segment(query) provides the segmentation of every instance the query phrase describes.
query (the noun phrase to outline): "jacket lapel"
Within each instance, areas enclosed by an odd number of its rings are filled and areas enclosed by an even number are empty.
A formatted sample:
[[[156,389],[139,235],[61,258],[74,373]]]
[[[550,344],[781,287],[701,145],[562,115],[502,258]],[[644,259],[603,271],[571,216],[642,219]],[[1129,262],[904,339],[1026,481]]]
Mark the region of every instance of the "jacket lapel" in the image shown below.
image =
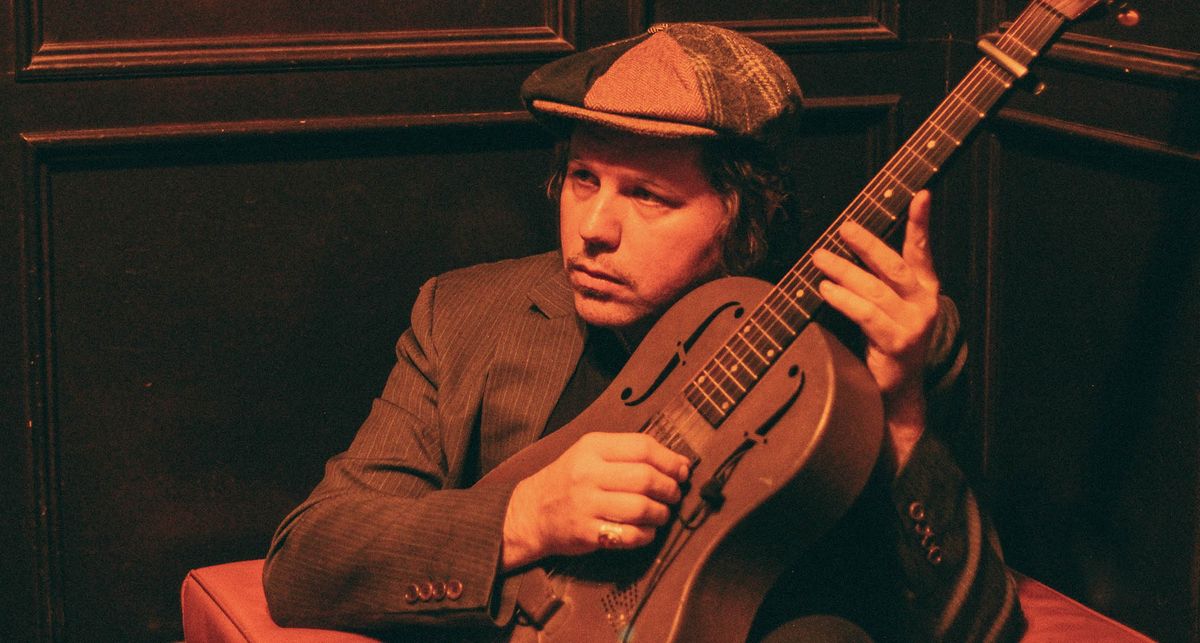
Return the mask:
[[[571,289],[557,260],[551,270],[532,287],[528,295],[528,309],[518,316],[516,322],[500,339],[486,380],[481,416],[481,462],[484,471],[488,471],[520,449],[537,440],[576,366],[583,349],[585,329],[583,322],[575,315]]]

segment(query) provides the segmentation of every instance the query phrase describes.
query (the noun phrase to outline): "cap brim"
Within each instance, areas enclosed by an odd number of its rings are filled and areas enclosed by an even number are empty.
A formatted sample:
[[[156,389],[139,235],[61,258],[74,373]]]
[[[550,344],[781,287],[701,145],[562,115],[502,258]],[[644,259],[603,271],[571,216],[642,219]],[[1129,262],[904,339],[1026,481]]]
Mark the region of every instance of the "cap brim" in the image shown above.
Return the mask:
[[[607,126],[641,135],[664,138],[718,137],[720,133],[713,129],[700,126],[596,111],[577,106],[540,99],[533,99],[530,105],[531,109],[538,113],[563,119],[588,122]]]

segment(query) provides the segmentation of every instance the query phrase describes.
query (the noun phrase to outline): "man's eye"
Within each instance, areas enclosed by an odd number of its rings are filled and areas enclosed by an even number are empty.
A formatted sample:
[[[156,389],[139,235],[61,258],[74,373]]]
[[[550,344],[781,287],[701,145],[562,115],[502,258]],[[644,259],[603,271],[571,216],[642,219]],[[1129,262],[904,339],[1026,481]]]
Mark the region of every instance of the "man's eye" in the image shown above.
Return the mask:
[[[631,196],[635,199],[647,203],[657,205],[666,205],[666,200],[660,196],[650,191],[643,188],[636,188],[631,192]]]
[[[569,175],[572,181],[589,185],[594,185],[596,182],[596,177],[589,171],[581,169],[577,169],[570,172]]]

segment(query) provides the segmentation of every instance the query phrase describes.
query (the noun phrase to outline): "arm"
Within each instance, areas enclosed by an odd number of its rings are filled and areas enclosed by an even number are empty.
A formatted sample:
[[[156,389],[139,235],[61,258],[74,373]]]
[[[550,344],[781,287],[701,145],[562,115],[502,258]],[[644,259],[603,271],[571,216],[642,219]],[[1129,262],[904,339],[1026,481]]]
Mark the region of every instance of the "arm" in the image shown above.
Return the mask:
[[[1003,560],[996,534],[948,450],[927,432],[926,378],[952,379],[961,367],[957,315],[949,301],[938,297],[939,286],[928,248],[929,194],[922,190],[911,202],[903,249],[899,254],[862,228],[851,224],[841,230],[842,237],[863,262],[864,269],[829,253],[814,254],[814,263],[827,274],[820,290],[830,304],[860,326],[867,341],[866,362],[882,393],[887,426],[886,450],[894,476],[889,485],[895,514],[886,520],[893,526],[912,636],[940,640],[985,640],[1016,639],[1024,625],[1016,599],[1015,583]]]
[[[283,625],[354,629],[372,629],[395,624],[502,625],[511,617],[515,591],[499,576],[501,527],[512,486],[499,485],[476,489],[451,489],[459,473],[448,470],[445,444],[470,439],[470,427],[442,427],[438,415],[440,360],[433,334],[434,280],[423,286],[412,315],[412,326],[397,343],[397,361],[382,392],[348,450],[327,462],[325,477],[309,497],[283,521],[270,545],[263,582],[273,617]]]

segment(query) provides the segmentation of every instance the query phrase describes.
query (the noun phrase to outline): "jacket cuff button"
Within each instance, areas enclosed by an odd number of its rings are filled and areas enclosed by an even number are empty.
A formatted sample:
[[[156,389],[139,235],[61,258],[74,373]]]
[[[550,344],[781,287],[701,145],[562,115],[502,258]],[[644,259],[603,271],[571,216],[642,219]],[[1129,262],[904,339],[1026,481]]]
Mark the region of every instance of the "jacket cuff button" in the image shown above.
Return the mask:
[[[924,505],[918,501],[913,501],[908,507],[908,513],[909,517],[916,521],[921,521],[925,519],[926,515],[926,511]]]
[[[429,601],[433,595],[433,587],[432,583],[428,581],[419,585],[418,586],[418,596],[423,601]]]
[[[411,583],[405,587],[403,598],[405,602],[411,604],[416,603],[419,599],[419,588],[415,583]]]
[[[927,559],[932,565],[939,565],[943,558],[941,547],[934,545],[927,550]]]
[[[450,600],[457,600],[462,595],[464,588],[462,582],[456,579],[452,579],[446,582],[446,597]]]
[[[446,583],[441,581],[437,581],[432,584],[432,596],[434,600],[439,601],[443,600],[447,594],[447,590]]]

